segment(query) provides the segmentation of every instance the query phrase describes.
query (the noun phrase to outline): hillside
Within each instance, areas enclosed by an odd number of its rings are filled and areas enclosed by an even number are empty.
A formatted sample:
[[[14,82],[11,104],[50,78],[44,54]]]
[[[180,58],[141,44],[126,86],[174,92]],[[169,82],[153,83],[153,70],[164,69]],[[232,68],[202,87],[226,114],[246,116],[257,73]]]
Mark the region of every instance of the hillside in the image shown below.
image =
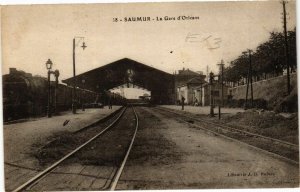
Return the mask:
[[[287,111],[292,112],[298,111],[297,108],[297,73],[292,73],[291,76],[291,94],[287,97],[286,79],[286,75],[273,78],[256,82],[253,83],[253,98],[255,102],[255,106],[256,106],[273,110],[280,112],[282,111],[285,112]],[[237,105],[244,105],[246,93],[247,85],[236,87],[230,89],[232,95],[233,103],[240,103]],[[250,85],[249,88],[249,92],[248,99],[250,99]]]

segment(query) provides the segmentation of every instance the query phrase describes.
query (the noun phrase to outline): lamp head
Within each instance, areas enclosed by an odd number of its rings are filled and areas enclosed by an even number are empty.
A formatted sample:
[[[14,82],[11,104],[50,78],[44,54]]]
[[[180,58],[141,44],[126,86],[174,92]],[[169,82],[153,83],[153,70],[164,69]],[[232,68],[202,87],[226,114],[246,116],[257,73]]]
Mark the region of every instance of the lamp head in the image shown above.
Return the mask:
[[[81,47],[83,48],[83,50],[88,46],[86,46],[84,41]]]
[[[51,69],[53,64],[51,60],[49,58],[46,63],[46,67],[48,71],[49,70]]]

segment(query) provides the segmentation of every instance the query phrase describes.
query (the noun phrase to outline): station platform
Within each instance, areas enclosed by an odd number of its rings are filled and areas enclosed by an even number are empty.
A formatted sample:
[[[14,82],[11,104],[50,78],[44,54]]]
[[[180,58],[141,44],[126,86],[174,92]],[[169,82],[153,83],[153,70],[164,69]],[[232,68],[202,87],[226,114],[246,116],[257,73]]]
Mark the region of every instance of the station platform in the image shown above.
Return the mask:
[[[53,138],[61,133],[73,132],[77,131],[98,121],[106,117],[122,107],[120,106],[113,106],[112,109],[108,109],[108,107],[103,108],[99,108],[87,109],[84,111],[78,109],[76,114],[72,114],[72,111],[64,112],[57,116],[52,116],[51,118],[45,117],[35,119],[31,119],[25,122],[16,123],[3,126],[4,146],[4,159],[5,163],[17,164],[18,165],[30,167],[35,167],[38,162],[32,158],[32,154],[46,144],[52,141]]]
[[[210,114],[210,106],[194,106],[186,105],[184,106],[184,110],[182,110],[182,106],[180,105],[159,105],[162,107],[168,108],[170,109],[182,111],[187,112],[194,114],[197,114],[206,115]],[[241,108],[221,108],[221,114],[234,115],[239,112],[244,112],[245,110]],[[217,105],[214,109],[214,113],[217,114],[218,114],[218,109]]]

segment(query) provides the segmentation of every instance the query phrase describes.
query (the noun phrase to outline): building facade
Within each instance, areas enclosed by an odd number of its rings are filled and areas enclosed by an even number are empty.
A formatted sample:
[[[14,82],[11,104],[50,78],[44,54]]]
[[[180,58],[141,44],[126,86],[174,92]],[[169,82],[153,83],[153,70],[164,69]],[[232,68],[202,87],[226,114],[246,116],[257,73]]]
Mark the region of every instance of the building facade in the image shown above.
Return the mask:
[[[204,80],[204,78],[195,77],[191,79],[187,81],[187,82],[177,86],[177,99],[178,97],[177,103],[179,103],[181,102],[181,98],[184,97],[185,99],[185,103],[191,105],[198,105],[199,101],[195,96],[194,89],[197,87],[201,86],[201,85],[206,83]]]
[[[198,102],[197,105],[202,106],[206,106],[210,105],[210,101],[212,100],[212,104],[216,106],[217,105],[222,105],[222,84],[218,83],[219,82],[214,82],[212,85],[208,83],[203,84],[199,86],[193,88],[193,94],[196,101]],[[225,105],[228,101],[228,89],[229,87],[224,84],[223,85],[223,102]]]

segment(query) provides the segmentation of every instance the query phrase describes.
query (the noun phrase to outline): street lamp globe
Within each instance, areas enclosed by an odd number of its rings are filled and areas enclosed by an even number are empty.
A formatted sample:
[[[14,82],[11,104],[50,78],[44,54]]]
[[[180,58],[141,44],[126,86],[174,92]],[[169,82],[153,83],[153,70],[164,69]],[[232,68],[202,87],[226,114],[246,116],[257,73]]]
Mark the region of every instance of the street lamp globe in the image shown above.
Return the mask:
[[[49,58],[46,63],[46,67],[49,71],[51,69],[53,64],[51,60]]]
[[[83,48],[83,50],[88,46],[86,46],[84,41],[81,47]]]

